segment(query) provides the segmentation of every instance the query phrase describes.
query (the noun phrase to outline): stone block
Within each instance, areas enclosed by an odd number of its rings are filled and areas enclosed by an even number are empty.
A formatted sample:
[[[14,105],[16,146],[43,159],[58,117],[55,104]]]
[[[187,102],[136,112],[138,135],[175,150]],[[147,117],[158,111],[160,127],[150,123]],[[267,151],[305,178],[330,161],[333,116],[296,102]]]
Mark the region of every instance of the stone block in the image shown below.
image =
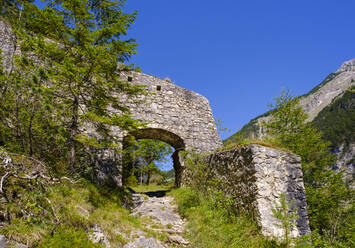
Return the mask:
[[[303,181],[303,177],[300,158],[296,155],[283,151],[263,146],[253,144],[238,148],[214,153],[205,158],[205,160],[213,176],[221,179],[221,187],[226,195],[234,199],[236,207],[250,213],[254,214],[261,228],[262,233],[266,236],[281,238],[283,234],[283,230],[280,226],[280,222],[273,215],[272,211],[280,202],[280,195],[285,193],[288,201],[295,200],[296,202],[294,206],[297,207],[297,215],[299,216],[296,222],[296,226],[292,231],[292,236],[297,237],[305,234],[310,233],[307,208],[306,196]]]

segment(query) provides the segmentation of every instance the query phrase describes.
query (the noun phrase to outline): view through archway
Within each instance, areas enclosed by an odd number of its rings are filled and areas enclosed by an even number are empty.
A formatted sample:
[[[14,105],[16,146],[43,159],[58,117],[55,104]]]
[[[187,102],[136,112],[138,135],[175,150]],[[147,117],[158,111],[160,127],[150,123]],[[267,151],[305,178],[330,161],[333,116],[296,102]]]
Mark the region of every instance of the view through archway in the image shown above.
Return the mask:
[[[183,140],[178,136],[168,131],[161,129],[150,129],[142,129],[134,133],[132,133],[124,139],[124,149],[126,153],[123,160],[123,184],[127,186],[131,186],[135,185],[137,188],[149,185],[151,189],[158,188],[168,188],[172,186],[180,187],[183,169],[179,154],[185,147]]]

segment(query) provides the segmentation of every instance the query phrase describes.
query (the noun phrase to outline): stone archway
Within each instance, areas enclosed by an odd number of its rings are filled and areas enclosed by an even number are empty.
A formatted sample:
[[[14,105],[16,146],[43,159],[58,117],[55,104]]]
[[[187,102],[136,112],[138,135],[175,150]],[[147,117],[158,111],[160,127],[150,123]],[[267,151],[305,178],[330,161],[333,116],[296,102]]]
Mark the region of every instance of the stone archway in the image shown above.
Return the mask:
[[[175,172],[175,186],[180,188],[182,181],[182,176],[184,168],[184,164],[180,154],[181,151],[185,150],[185,144],[183,139],[177,135],[169,131],[163,129],[153,128],[147,128],[143,129],[139,129],[137,132],[130,133],[130,136],[133,136],[138,140],[141,139],[152,139],[162,141],[172,146],[175,150],[172,155],[173,165]],[[129,166],[123,166],[123,184],[125,184],[126,179],[130,174],[129,170],[133,169]],[[129,136],[126,136],[123,140],[123,147],[126,147],[128,142],[126,140]]]
[[[193,150],[200,153],[213,152],[222,145],[212,113],[208,99],[201,95],[192,91],[180,87],[166,79],[162,79],[139,72],[131,71],[120,74],[121,80],[130,82],[135,85],[140,85],[145,87],[147,94],[143,94],[135,97],[123,95],[119,95],[121,102],[131,113],[133,118],[147,125],[135,133],[129,133],[116,127],[111,129],[111,135],[117,137],[122,143],[124,149],[125,147],[125,138],[131,135],[139,139],[156,139],[167,143],[174,147],[176,151],[173,155],[173,159],[176,176],[176,181],[177,186],[181,185],[183,169],[183,160],[180,155],[180,150]],[[120,154],[116,155],[108,149],[104,149],[96,153],[95,158],[95,175],[102,184],[107,183],[104,181],[110,181],[118,186],[124,185],[127,171],[124,167],[125,163],[125,157],[121,158]],[[89,128],[86,132],[93,134]]]

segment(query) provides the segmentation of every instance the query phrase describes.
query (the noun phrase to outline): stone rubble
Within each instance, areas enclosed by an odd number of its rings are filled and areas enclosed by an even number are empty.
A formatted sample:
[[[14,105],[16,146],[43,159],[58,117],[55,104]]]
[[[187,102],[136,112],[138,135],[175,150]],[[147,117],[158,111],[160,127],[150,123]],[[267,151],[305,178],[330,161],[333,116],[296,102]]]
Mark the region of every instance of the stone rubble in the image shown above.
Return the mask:
[[[110,248],[111,246],[109,241],[105,234],[104,234],[102,230],[98,225],[94,225],[94,226],[89,234],[89,238],[92,242],[102,244],[107,248]]]
[[[8,241],[4,235],[0,235],[0,248],[28,248],[28,246],[19,243],[14,241]]]
[[[140,236],[140,237],[134,240],[134,241],[127,244],[122,248],[165,248],[160,242],[153,238],[147,238],[143,236]]]

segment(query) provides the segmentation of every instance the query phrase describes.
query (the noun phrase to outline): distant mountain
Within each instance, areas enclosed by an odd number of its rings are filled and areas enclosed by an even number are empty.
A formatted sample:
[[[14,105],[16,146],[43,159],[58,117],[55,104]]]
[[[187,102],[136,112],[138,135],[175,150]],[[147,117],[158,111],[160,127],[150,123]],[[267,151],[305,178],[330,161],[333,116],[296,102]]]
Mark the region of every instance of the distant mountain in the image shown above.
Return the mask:
[[[355,59],[353,59],[342,64],[342,65],[335,73],[331,73],[322,83],[318,85],[314,88],[307,94],[301,97],[300,104],[309,116],[309,121],[311,121],[317,116],[319,112],[331,103],[333,99],[343,94],[350,87],[355,85]]]
[[[325,138],[331,142],[334,150],[338,156],[337,167],[354,171],[355,141],[355,95],[354,91],[355,83],[355,58],[342,64],[340,68],[335,72],[330,74],[318,85],[305,95],[300,96],[300,105],[309,116],[308,121],[311,122],[324,133]],[[261,125],[261,121],[266,121],[270,118],[268,111],[266,113],[253,119],[238,132],[223,141],[225,145],[235,143],[244,139],[254,139],[261,138],[264,134]]]

